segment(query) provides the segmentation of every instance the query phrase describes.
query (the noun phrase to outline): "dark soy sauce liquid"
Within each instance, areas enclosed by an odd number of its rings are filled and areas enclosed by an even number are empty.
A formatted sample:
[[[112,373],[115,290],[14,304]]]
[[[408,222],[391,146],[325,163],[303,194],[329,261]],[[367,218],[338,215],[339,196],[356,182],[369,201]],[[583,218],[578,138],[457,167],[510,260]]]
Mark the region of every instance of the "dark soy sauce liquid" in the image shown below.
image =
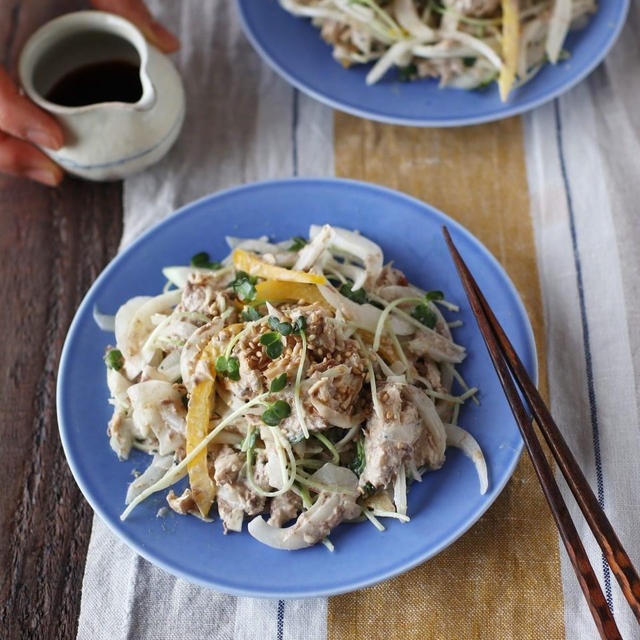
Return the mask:
[[[83,66],[70,72],[57,81],[45,96],[48,101],[62,106],[75,107],[105,102],[115,102],[136,103],[141,98],[143,91],[140,79],[138,66],[126,61],[107,61]]]

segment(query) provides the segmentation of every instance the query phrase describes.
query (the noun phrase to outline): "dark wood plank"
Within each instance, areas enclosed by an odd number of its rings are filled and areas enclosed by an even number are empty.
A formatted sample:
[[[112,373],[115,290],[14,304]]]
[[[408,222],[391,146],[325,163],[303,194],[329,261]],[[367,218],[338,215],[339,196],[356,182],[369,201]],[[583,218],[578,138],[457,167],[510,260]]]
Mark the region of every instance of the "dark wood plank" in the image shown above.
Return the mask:
[[[55,386],[59,357],[66,331],[81,298],[107,261],[115,254],[121,233],[121,184],[91,184],[67,178],[59,189],[53,190],[21,180],[0,176],[0,363],[0,485],[2,492],[0,511],[0,636],[9,640],[21,638],[75,638],[85,557],[91,526],[91,512],[74,481],[66,463],[58,435],[55,411]],[[0,60],[15,77],[16,58],[27,36],[39,25],[58,14],[84,7],[78,0],[3,0],[0,4]]]

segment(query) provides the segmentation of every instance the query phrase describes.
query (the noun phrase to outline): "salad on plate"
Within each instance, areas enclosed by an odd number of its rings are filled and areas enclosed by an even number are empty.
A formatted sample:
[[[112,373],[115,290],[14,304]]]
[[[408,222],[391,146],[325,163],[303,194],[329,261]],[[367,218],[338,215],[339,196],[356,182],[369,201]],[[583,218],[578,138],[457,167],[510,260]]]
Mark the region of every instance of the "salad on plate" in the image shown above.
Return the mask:
[[[205,251],[194,255],[189,266],[168,266],[162,270],[168,282],[160,295],[134,297],[124,303],[113,318],[93,311],[102,328],[115,331],[115,345],[104,353],[113,415],[108,426],[109,443],[120,459],[127,459],[134,448],[150,455],[150,466],[129,485],[122,520],[150,495],[167,489],[167,508],[211,522],[214,503],[225,531],[240,531],[246,517],[250,534],[260,542],[279,549],[297,550],[321,542],[331,549],[330,531],[343,521],[369,521],[382,531],[384,517],[408,522],[407,493],[410,484],[444,465],[447,446],[460,447],[477,468],[481,494],[488,488],[486,463],[478,443],[458,422],[461,405],[470,400],[477,402],[477,388],[468,386],[456,368],[465,359],[465,348],[454,341],[452,331],[459,323],[442,315],[458,309],[438,290],[425,291],[409,282],[400,269],[385,261],[380,246],[358,233],[329,225],[311,225],[309,235],[275,243],[264,237],[254,239],[226,238],[232,253],[217,263]],[[171,487],[186,476],[189,485],[177,495]]]

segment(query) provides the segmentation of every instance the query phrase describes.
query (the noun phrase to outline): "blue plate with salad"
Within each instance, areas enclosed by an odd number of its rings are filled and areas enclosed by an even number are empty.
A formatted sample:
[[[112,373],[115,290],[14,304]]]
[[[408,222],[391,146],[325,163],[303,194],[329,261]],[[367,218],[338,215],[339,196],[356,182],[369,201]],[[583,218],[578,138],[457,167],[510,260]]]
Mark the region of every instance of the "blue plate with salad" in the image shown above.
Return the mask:
[[[110,263],[88,292],[69,329],[59,369],[57,399],[60,433],[69,465],[87,500],[112,531],[150,562],[189,581],[235,595],[274,598],[299,598],[338,594],[388,579],[425,561],[451,544],[479,519],[502,491],[520,457],[522,442],[444,242],[441,227],[445,225],[533,378],[537,374],[534,338],[523,305],[507,275],[483,245],[453,219],[412,197],[367,183],[335,179],[294,179],[251,184],[211,195],[186,206],[148,231]]]
[[[246,35],[263,59],[295,87],[334,108],[369,119],[404,125],[441,127],[467,125],[500,119],[532,109],[567,91],[593,70],[613,45],[625,21],[629,0],[599,3],[594,0],[532,0],[526,3],[515,0],[236,0]]]

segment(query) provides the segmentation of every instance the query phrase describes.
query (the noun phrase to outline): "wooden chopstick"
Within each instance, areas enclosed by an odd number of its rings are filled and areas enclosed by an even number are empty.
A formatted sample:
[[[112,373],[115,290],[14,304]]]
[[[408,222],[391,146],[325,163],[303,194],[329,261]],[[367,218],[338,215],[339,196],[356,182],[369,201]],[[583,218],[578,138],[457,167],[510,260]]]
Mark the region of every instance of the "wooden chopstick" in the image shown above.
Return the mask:
[[[447,229],[443,227],[444,235],[487,348],[519,428],[564,544],[602,640],[622,639],[620,633],[602,592],[592,567],[544,453],[526,409],[521,400],[510,372],[507,354],[503,353],[500,343],[485,309],[488,305],[484,299],[478,286],[452,241]],[[522,373],[528,382],[527,388],[536,389],[521,365]],[[541,430],[545,431],[546,421],[539,422]],[[610,539],[608,544],[614,549],[615,543]],[[496,318],[491,313],[492,319],[499,328]],[[575,486],[580,487],[578,478]],[[542,416],[539,405],[538,413]],[[540,398],[540,404],[545,405]]]
[[[636,618],[640,624],[640,578],[629,557],[597,499],[547,407],[528,375],[522,362],[500,325],[479,288],[474,280],[473,285],[477,297],[497,339],[511,371],[534,416],[547,443],[580,508],[625,596]]]
[[[550,449],[605,557],[639,623],[640,623],[640,578],[629,557],[597,499],[547,407],[528,375],[522,362],[500,325],[475,281],[472,282],[478,299],[504,354],[510,369],[533,414]]]

